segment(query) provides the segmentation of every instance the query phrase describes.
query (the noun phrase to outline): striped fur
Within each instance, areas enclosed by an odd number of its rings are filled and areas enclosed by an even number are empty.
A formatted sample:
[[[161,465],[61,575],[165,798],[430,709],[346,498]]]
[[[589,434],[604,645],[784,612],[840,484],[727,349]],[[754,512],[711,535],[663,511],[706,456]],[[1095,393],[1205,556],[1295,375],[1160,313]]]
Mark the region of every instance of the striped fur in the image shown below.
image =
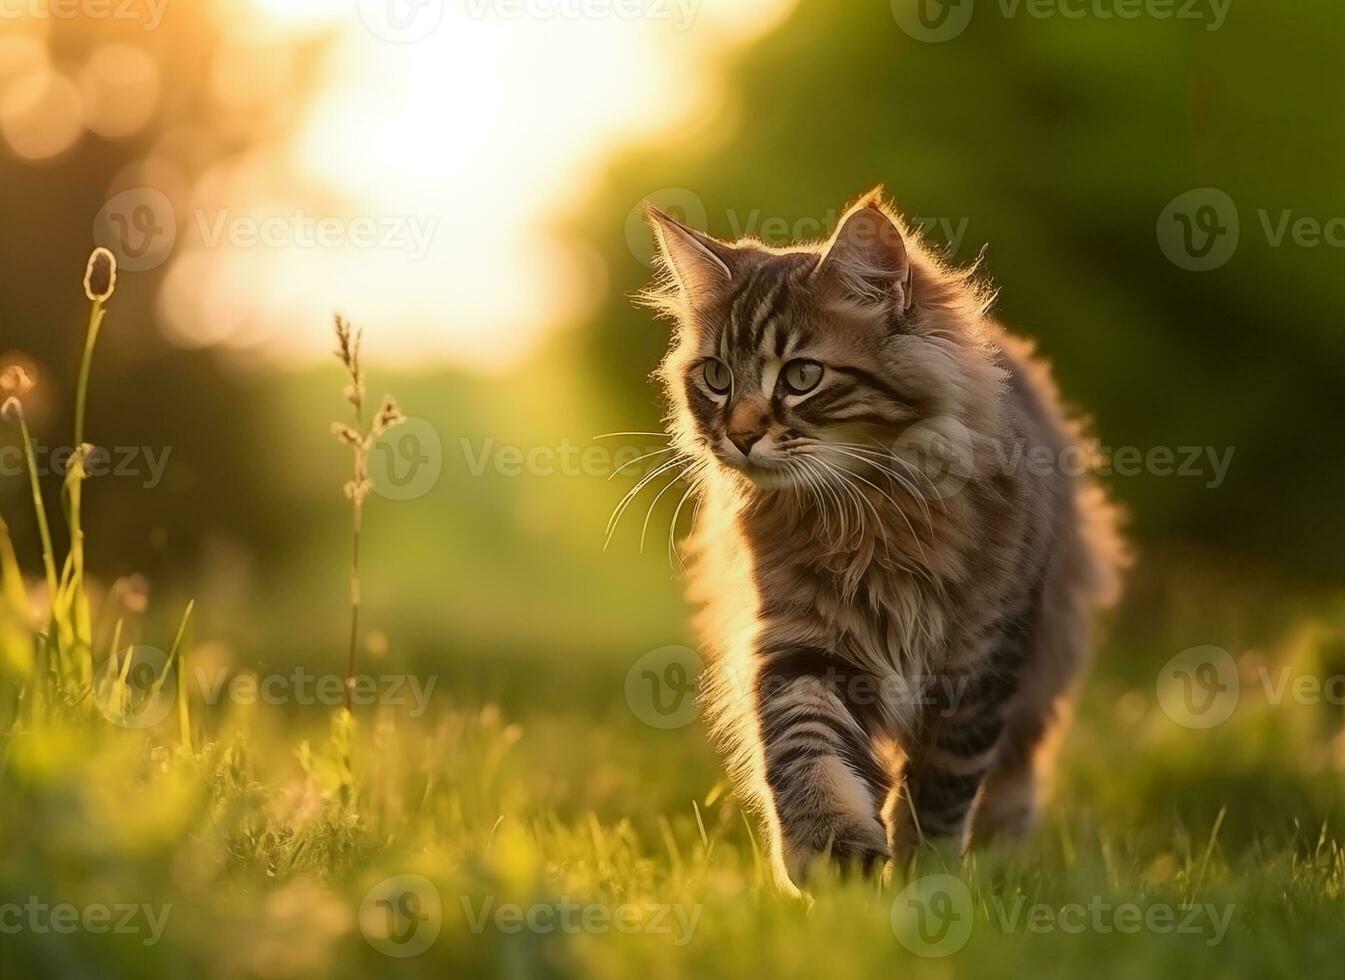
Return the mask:
[[[676,447],[704,465],[700,514],[690,541],[691,593],[711,668],[703,697],[741,794],[761,808],[781,886],[793,889],[819,854],[866,867],[906,856],[922,838],[1024,833],[1032,824],[1048,752],[1087,656],[1094,611],[1114,597],[1121,551],[1112,510],[1091,480],[1020,465],[1035,447],[1059,454],[1079,441],[1044,367],[987,315],[991,295],[971,272],[950,270],[931,257],[874,192],[853,207],[825,246],[775,250],[751,241],[725,244],[650,210],[668,277],[645,297],[677,324],[661,373]],[[798,392],[815,373],[805,362],[821,365],[821,383]]]

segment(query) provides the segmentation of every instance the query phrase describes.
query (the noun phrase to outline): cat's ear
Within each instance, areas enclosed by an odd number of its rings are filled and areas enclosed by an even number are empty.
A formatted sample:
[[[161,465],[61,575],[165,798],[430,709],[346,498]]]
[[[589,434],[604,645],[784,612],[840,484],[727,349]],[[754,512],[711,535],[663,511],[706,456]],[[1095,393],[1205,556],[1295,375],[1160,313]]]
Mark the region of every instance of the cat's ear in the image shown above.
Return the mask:
[[[912,268],[905,242],[895,222],[883,207],[879,190],[875,189],[863,198],[844,215],[811,276],[827,303],[864,315],[908,313],[914,302]]]
[[[732,280],[734,251],[731,247],[703,233],[688,227],[652,205],[646,204],[645,213],[656,239],[661,256],[685,298],[695,307],[707,304],[722,293]]]

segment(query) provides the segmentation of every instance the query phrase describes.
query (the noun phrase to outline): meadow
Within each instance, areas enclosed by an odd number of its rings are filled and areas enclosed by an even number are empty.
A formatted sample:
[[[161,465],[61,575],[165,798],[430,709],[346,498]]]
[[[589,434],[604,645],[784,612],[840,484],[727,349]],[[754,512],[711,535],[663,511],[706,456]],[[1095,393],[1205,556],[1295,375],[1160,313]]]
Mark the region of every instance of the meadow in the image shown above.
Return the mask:
[[[354,487],[324,510],[331,595],[306,609],[281,588],[240,608],[218,595],[137,595],[131,578],[104,585],[84,571],[83,543],[100,535],[80,514],[91,455],[77,453],[55,501],[24,473],[14,495],[68,530],[19,564],[7,531],[0,529],[3,611],[0,621],[0,958],[7,976],[264,977],[427,976],[614,977],[746,976],[1288,976],[1326,974],[1338,965],[1345,934],[1345,826],[1337,800],[1345,756],[1341,722],[1345,608],[1332,593],[1295,588],[1194,555],[1150,550],[1132,573],[1127,601],[1113,616],[1063,756],[1047,820],[1025,848],[956,854],[930,848],[886,880],[816,875],[805,901],[777,895],[763,861],[756,825],[727,788],[675,667],[691,654],[649,614],[611,613],[647,583],[618,569],[551,592],[554,609],[520,597],[539,578],[573,578],[562,553],[519,573],[516,593],[499,590],[490,565],[522,569],[520,554],[483,555],[475,616],[449,636],[387,627],[416,613],[433,622],[436,564],[471,567],[470,524],[490,521],[487,503],[467,514],[455,556],[415,556],[416,514],[358,489],[380,444],[397,438],[399,418],[365,410],[369,428],[336,435],[355,451]],[[322,439],[321,413],[348,412],[362,380],[320,370],[295,395],[312,402],[300,428]],[[94,346],[105,309],[94,277],[73,445],[99,428]],[[364,540],[362,626],[345,646],[351,500],[371,504]],[[551,505],[571,515],[587,555],[600,554],[606,511],[634,483],[603,477],[602,506]],[[229,660],[213,639],[215,625],[241,617],[254,639],[251,654]],[[423,583],[398,597],[376,583],[399,561],[418,561]],[[536,619],[534,642],[492,647],[498,617]],[[21,430],[27,386],[10,374],[4,425]],[[642,575],[665,580],[654,602],[676,603],[676,585],[655,553]],[[477,496],[534,492],[505,483],[497,467]],[[638,519],[611,546],[637,549]],[[345,706],[348,651],[358,679]],[[330,445],[334,466],[350,468],[340,445]],[[608,618],[616,624],[599,645],[595,626]]]

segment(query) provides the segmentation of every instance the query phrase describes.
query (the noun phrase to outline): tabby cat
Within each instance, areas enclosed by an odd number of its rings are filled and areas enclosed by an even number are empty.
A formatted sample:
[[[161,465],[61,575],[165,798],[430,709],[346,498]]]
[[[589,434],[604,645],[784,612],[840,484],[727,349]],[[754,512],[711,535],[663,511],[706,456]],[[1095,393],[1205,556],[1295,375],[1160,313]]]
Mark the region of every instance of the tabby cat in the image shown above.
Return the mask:
[[[1095,611],[1114,597],[1121,550],[1113,510],[1079,465],[1083,447],[1042,364],[988,314],[992,294],[975,270],[956,270],[931,254],[875,190],[848,209],[828,243],[778,249],[750,240],[726,244],[648,207],[666,276],[642,297],[676,323],[669,352],[658,371],[669,401],[672,442],[703,497],[686,551],[708,665],[707,712],[741,794],[761,808],[777,880],[793,890],[819,856],[865,868],[906,859],[921,840],[947,838],[964,847],[986,835],[1023,836],[1036,815],[1051,748],[1088,655]]]

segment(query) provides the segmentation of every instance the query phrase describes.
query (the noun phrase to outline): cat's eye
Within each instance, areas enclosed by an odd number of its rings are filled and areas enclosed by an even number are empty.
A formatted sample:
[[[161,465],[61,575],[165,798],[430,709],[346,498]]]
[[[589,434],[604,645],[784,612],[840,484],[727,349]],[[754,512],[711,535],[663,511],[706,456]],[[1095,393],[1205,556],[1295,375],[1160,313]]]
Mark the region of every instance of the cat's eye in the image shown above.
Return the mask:
[[[704,361],[702,370],[705,382],[712,391],[718,394],[726,394],[731,387],[732,377],[729,367],[717,358],[708,358]]]
[[[814,361],[799,359],[791,361],[785,365],[782,376],[786,389],[792,394],[805,394],[817,387],[823,377],[823,369],[822,365]]]

